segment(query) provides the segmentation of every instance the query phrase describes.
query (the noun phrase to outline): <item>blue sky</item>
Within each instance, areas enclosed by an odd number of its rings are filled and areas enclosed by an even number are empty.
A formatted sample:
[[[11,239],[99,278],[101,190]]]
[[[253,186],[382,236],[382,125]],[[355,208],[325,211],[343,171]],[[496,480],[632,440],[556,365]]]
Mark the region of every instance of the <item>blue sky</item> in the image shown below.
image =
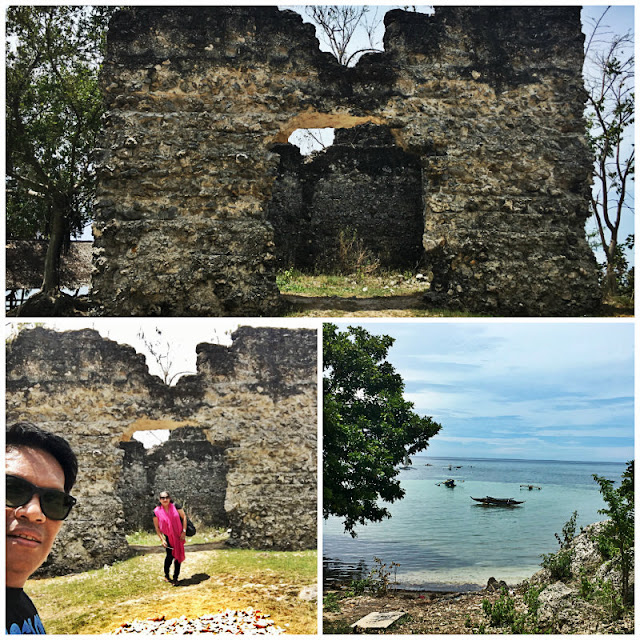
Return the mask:
[[[397,338],[388,358],[405,381],[405,399],[412,401],[418,414],[431,416],[443,426],[440,434],[433,438],[426,455],[438,456],[606,461],[626,461],[634,457],[634,335],[632,322],[428,322],[339,322],[341,330],[358,323],[372,333],[390,335]]]

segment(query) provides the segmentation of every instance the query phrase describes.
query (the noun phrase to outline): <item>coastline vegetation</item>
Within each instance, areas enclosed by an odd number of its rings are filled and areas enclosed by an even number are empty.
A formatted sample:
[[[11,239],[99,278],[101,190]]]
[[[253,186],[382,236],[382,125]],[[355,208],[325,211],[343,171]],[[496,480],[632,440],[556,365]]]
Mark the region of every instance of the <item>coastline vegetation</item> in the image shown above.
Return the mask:
[[[515,599],[504,589],[498,601],[492,603],[485,599],[481,605],[491,627],[507,627],[512,634],[533,633],[560,633],[554,619],[541,630],[538,615],[540,605],[539,596],[549,586],[558,582],[569,585],[578,583],[577,597],[585,602],[596,605],[589,610],[594,613],[600,610],[607,623],[619,620],[633,608],[633,599],[629,585],[633,562],[634,528],[634,461],[629,461],[619,487],[614,487],[613,481],[594,474],[593,478],[599,485],[601,494],[607,506],[598,512],[609,517],[601,526],[589,527],[583,532],[596,546],[601,560],[595,565],[577,557],[575,544],[577,511],[575,511],[564,526],[561,534],[554,534],[561,548],[555,553],[543,554],[541,566],[548,572],[539,585],[524,584],[521,588],[524,592],[524,610],[517,613]],[[599,575],[608,564],[610,570],[603,575]]]
[[[594,475],[606,506],[599,512],[608,517],[606,521],[589,525],[576,534],[577,511],[573,513],[560,532],[555,534],[560,548],[554,553],[542,554],[541,571],[511,590],[505,587],[496,592],[483,591],[466,594],[439,594],[397,592],[388,588],[377,594],[375,575],[353,582],[344,591],[325,593],[323,634],[340,634],[355,633],[350,625],[369,612],[387,606],[404,610],[410,614],[396,623],[384,633],[405,634],[542,634],[633,633],[634,616],[632,583],[634,531],[634,462],[630,461],[617,487],[613,481]],[[373,602],[384,597],[388,602]]]

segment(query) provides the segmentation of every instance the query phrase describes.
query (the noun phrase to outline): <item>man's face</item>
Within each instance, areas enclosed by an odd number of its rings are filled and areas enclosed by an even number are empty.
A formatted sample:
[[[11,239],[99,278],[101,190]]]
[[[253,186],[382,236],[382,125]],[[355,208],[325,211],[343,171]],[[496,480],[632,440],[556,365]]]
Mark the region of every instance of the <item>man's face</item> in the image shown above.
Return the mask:
[[[62,521],[51,520],[44,515],[40,506],[39,495],[35,493],[31,500],[23,506],[14,508],[6,507],[6,586],[22,588],[31,575],[45,560],[62,525]],[[52,455],[42,450],[20,446],[6,449],[6,474],[20,477],[42,488],[50,488],[64,491],[64,470]]]

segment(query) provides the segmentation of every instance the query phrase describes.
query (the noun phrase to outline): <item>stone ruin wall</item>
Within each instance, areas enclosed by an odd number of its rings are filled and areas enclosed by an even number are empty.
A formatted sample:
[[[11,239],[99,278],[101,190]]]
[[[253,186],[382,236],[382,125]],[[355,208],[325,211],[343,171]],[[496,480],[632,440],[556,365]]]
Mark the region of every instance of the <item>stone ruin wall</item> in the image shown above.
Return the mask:
[[[306,160],[292,144],[273,148],[281,154],[278,174],[267,209],[267,216],[274,229],[276,263],[282,268],[318,269],[331,272],[352,261],[361,252],[384,268],[411,269],[418,265],[422,256],[423,217],[421,171],[419,159],[397,147],[389,128],[372,125],[360,125],[351,129],[336,129],[334,144]]]
[[[197,375],[184,376],[171,388],[149,373],[143,357],[132,348],[103,338],[92,330],[59,333],[41,328],[22,331],[8,347],[6,388],[7,424],[26,419],[69,440],[79,459],[80,472],[73,492],[79,503],[65,523],[43,572],[53,574],[87,570],[129,556],[125,535],[126,521],[118,488],[122,478],[124,453],[119,445],[140,429],[176,429],[190,426],[203,430],[210,444],[224,449],[228,469],[224,507],[233,546],[280,550],[316,548],[317,478],[317,449],[316,380],[317,339],[315,330],[239,328],[234,334],[232,347],[203,344],[197,346]]]
[[[431,284],[425,298],[435,305],[508,315],[578,315],[594,310],[598,302],[596,263],[585,239],[584,224],[588,216],[592,158],[585,136],[581,7],[438,7],[433,16],[395,10],[385,15],[384,53],[365,55],[354,68],[342,68],[330,54],[320,52],[313,28],[294,13],[270,7],[139,7],[119,12],[112,21],[102,79],[108,109],[102,148],[96,153],[99,175],[96,209],[93,294],[110,315],[255,315],[279,313],[281,301],[275,282],[275,242],[267,211],[281,156],[273,150],[297,128],[328,127],[345,128],[369,122],[389,126],[398,145],[420,160],[422,181],[424,260]]]
[[[228,524],[224,506],[226,494],[227,472],[224,448],[211,445],[202,429],[183,427],[170,432],[168,441],[147,450],[142,443],[134,439],[120,443],[120,448],[124,451],[123,470],[115,492],[122,499],[126,533],[141,530],[153,531],[153,510],[159,503],[157,497],[161,491],[169,490],[175,502],[181,504],[188,516],[197,526],[220,527],[226,528]]]

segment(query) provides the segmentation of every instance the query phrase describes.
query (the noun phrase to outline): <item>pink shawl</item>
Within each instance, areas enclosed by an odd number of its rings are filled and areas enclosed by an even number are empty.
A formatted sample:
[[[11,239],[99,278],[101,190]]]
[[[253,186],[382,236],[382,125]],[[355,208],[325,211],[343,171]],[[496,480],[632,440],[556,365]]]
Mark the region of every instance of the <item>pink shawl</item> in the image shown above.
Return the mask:
[[[171,502],[167,513],[162,506],[155,507],[154,513],[158,519],[160,532],[166,535],[169,541],[169,545],[173,548],[172,555],[178,562],[182,563],[185,558],[184,542],[180,540],[183,529],[183,525],[182,520],[174,504]]]

